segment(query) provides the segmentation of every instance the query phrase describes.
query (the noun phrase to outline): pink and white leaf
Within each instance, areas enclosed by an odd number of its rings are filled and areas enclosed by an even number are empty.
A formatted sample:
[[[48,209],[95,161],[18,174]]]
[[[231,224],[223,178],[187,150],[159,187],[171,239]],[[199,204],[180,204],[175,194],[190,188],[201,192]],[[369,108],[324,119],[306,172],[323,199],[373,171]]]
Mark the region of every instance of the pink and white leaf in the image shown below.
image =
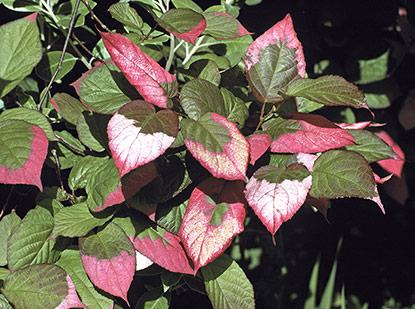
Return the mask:
[[[244,228],[243,224],[245,217],[245,210],[243,190],[243,181],[237,181],[229,182],[222,179],[212,178],[208,178],[193,190],[178,234],[182,241],[186,251],[194,264],[194,274],[200,267],[204,266],[218,257],[227,249],[235,236],[242,232]]]
[[[77,294],[74,283],[69,275],[68,276],[67,274],[66,279],[68,283],[68,294],[64,300],[55,308],[57,309],[61,309],[80,308],[87,308],[87,306],[82,303]]]

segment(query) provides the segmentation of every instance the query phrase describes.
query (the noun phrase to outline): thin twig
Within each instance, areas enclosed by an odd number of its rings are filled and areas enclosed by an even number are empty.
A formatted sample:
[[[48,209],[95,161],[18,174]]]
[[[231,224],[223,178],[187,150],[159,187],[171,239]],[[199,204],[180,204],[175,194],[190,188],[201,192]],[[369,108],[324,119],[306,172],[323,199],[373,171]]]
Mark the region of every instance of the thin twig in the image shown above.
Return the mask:
[[[175,48],[174,49],[175,43],[175,38],[173,34],[170,34],[170,45],[169,56],[166,63],[165,70],[168,71],[170,70],[174,56]]]
[[[72,36],[77,42],[85,52],[86,52],[93,58],[101,62],[103,62],[105,61],[96,55],[91,52],[80,40],[75,34],[73,31]]]
[[[95,15],[93,11],[88,2],[88,0],[82,0],[82,1],[85,5],[89,11],[90,15],[91,13],[91,18],[97,21],[104,30],[108,32],[111,32],[111,30]]]
[[[56,138],[61,142],[76,152],[81,153],[79,154],[84,154],[84,150],[72,144],[60,136],[56,135]]]
[[[37,110],[40,111],[43,103],[47,95],[51,88],[53,83],[61,69],[64,58],[70,39],[71,34],[74,26],[76,17],[80,2],[80,0],[77,0],[69,26],[68,32],[66,38],[60,59],[57,67],[54,74],[51,79],[47,87],[45,92],[44,92],[40,101],[38,105]]]
[[[52,149],[51,152],[53,156],[55,159],[56,164],[57,168],[57,172],[61,188],[65,193],[64,185],[63,187],[63,182],[61,176],[61,167],[59,159],[57,155],[56,149]]]

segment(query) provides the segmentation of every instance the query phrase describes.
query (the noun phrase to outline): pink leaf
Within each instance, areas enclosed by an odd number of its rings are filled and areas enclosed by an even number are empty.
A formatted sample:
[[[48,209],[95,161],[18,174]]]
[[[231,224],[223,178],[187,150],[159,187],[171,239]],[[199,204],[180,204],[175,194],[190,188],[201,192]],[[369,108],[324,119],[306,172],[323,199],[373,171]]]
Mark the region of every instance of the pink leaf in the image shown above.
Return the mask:
[[[294,156],[296,157],[296,162],[302,164],[307,167],[307,168],[309,171],[313,171],[314,164],[315,160],[319,157],[317,155],[304,153],[298,153]]]
[[[181,131],[184,137],[184,143],[194,157],[215,177],[230,180],[236,180],[240,179],[245,180],[249,154],[249,145],[247,141],[237,128],[235,124],[229,121],[227,118],[215,113],[207,113],[200,118],[198,122],[188,119],[181,121]],[[210,151],[212,144],[218,145],[216,149]],[[215,132],[218,134],[211,134]]]
[[[270,136],[266,134],[255,134],[248,137],[248,141],[250,148],[250,165],[254,165],[257,160],[267,151],[271,144],[272,140]]]
[[[66,279],[68,283],[68,294],[64,300],[60,303],[56,309],[60,309],[79,308],[87,308],[87,306],[82,303],[79,298],[76,291],[75,286],[70,276],[68,275],[67,274]]]
[[[35,22],[36,20],[36,18],[38,14],[38,12],[34,12],[36,13],[33,13],[25,17],[27,19],[32,22]]]
[[[271,145],[271,151],[281,153],[298,153],[296,152],[311,153],[319,152],[354,144],[353,136],[349,134],[346,130],[340,128],[330,121],[322,116],[318,115],[293,113],[292,118],[288,120],[280,118],[276,118],[264,123],[263,127],[265,132],[273,138]]]
[[[305,77],[305,69],[306,65],[305,61],[301,42],[298,40],[296,32],[295,32],[290,14],[287,14],[284,19],[278,22],[272,27],[254,41],[250,46],[247,51],[246,56],[246,69],[247,71],[254,65],[259,61],[259,56],[265,48],[276,43],[277,42],[282,43],[285,41],[286,46],[291,49],[296,49],[296,56],[297,66],[298,72],[301,77]]]
[[[86,272],[91,280],[97,287],[113,295],[123,298],[128,304],[127,293],[130,285],[132,281],[135,269],[135,258],[134,251],[126,252],[127,251],[122,251],[119,256],[109,259],[98,259],[97,257],[85,255],[81,253],[82,262]]]
[[[371,123],[371,121],[365,121],[363,122],[359,122],[350,124],[348,123],[335,123],[337,126],[343,129],[363,129],[370,125]]]
[[[187,256],[180,243],[180,238],[177,236],[164,230],[161,233],[158,228],[157,232],[154,230],[147,235],[139,235],[136,237],[130,235],[129,237],[133,244],[135,249],[160,266],[172,272],[191,274],[195,273],[189,263]]]
[[[405,156],[402,150],[396,142],[384,131],[379,131],[381,132],[376,133],[378,137],[385,141],[392,149],[396,154],[398,156],[394,159],[389,159],[378,161],[377,162],[379,165],[389,173],[391,173],[399,177],[401,177],[402,171],[405,161]]]
[[[235,236],[242,232],[244,228],[243,223],[245,217],[245,213],[243,189],[243,182],[240,181],[228,182],[222,179],[208,178],[193,190],[178,234],[182,241],[186,251],[192,260],[195,268],[194,274],[201,267],[212,261],[221,255],[230,244]]]
[[[177,92],[177,82],[175,77],[161,67],[159,64],[146,54],[136,45],[127,38],[120,34],[114,33],[101,33],[101,36],[108,51],[115,63],[124,74],[130,83],[135,87],[145,100],[162,108],[166,108],[169,104],[170,100]]]
[[[312,183],[312,177],[304,166],[297,164],[291,164],[286,170],[282,170],[276,167],[270,166],[265,166],[259,169],[251,178],[246,186],[245,195],[249,204],[270,233],[274,235],[283,222],[287,221],[296,213],[306,200],[307,195]]]
[[[156,113],[154,106],[144,101],[133,101],[123,106],[110,120],[107,129],[109,141],[109,146],[117,168],[121,177],[137,167],[152,161],[165,152],[175,140],[178,132],[178,119],[176,114],[170,110],[163,110]]]
[[[42,183],[40,178],[42,169],[48,150],[48,140],[43,130],[38,127],[20,120],[8,120],[0,122],[0,127],[3,135],[0,139],[0,183],[13,184],[25,184],[37,186],[41,191],[43,190]],[[12,158],[10,156],[13,152],[13,158],[17,162],[11,162]],[[10,159],[6,162],[2,161],[8,157]]]

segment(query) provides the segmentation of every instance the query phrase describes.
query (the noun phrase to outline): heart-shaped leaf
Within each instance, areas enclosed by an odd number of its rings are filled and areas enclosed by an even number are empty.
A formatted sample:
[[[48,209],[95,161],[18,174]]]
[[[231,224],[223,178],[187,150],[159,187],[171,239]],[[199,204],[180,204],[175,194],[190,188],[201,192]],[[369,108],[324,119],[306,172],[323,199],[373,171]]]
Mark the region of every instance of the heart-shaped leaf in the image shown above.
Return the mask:
[[[56,264],[61,267],[69,274],[73,281],[76,287],[76,291],[79,295],[85,305],[89,308],[110,308],[113,304],[113,300],[106,297],[98,292],[89,279],[82,264],[79,250],[75,250],[67,249],[62,252],[59,260]]]
[[[153,224],[148,218],[144,218],[136,214],[123,218],[115,218],[114,222],[123,228],[123,229],[133,244],[135,249],[155,263],[172,272],[192,274],[195,272],[190,265],[188,259],[184,250],[180,243],[180,237],[168,232],[162,228]]]
[[[202,34],[206,27],[206,21],[203,15],[191,9],[183,8],[177,9],[172,9],[168,11],[161,16],[157,20],[160,25],[175,36],[179,38],[192,44],[195,44],[196,39]]]
[[[292,20],[288,13],[283,20],[277,23],[254,41],[249,47],[246,53],[245,60],[247,78],[250,86],[255,96],[259,101],[271,103],[280,102],[285,100],[281,93],[290,82],[297,78],[305,76],[305,61],[302,46],[298,39],[293,27]]]
[[[326,198],[330,199],[346,197],[356,197],[371,200],[378,204],[383,213],[384,209],[378,193],[376,183],[371,169],[368,163],[363,156],[353,151],[337,150],[329,150],[321,155],[315,160],[312,176],[312,186],[309,193],[312,196],[318,198]]]
[[[3,132],[0,136],[0,182],[8,184],[24,184],[35,185],[41,190],[43,189],[40,177],[44,161],[45,161],[48,149],[48,140],[44,132],[41,128],[20,120],[6,120],[0,122],[0,132]]]
[[[298,153],[296,152],[310,153],[321,152],[326,150],[354,144],[353,136],[349,134],[346,130],[340,128],[330,121],[322,116],[318,115],[296,113],[292,115],[292,119],[284,119],[280,117],[271,119],[263,124],[264,132],[272,137],[271,152],[288,153]]]
[[[99,288],[113,295],[123,298],[128,304],[127,293],[133,278],[135,270],[135,253],[133,245],[120,227],[111,222],[103,228],[101,228],[95,233],[91,233],[84,237],[79,238],[79,245],[83,266],[91,281]]]
[[[101,33],[101,36],[108,51],[115,63],[124,74],[128,80],[138,91],[145,100],[160,107],[167,108],[171,101],[170,98],[176,95],[177,89],[177,82],[175,77],[165,70],[155,61],[141,50],[137,45],[123,35],[115,33]]]
[[[329,106],[350,106],[356,108],[368,108],[365,97],[362,91],[358,89],[355,85],[347,81],[342,77],[334,75],[325,75],[327,76],[322,76],[316,79],[308,79],[304,78],[295,80],[290,83],[285,94],[289,96],[296,96],[303,97],[317,103]]]
[[[55,308],[66,309],[77,307],[86,307],[79,299],[76,293],[74,284],[70,277],[66,274],[64,270],[55,265],[49,264],[38,264],[26,267],[13,273],[5,280],[4,285],[1,291],[12,304],[17,308]]]
[[[214,309],[249,308],[255,308],[254,290],[252,285],[239,265],[228,256],[224,254],[214,261],[201,269],[206,291]]]
[[[185,214],[178,234],[182,241],[186,251],[194,263],[195,273],[201,267],[212,261],[223,253],[230,244],[235,236],[242,232],[244,228],[243,224],[245,217],[245,210],[243,190],[244,185],[242,181],[237,181],[229,182],[222,179],[212,178],[208,178],[194,189],[189,200]]]
[[[265,166],[256,171],[247,184],[245,192],[246,199],[257,215],[270,233],[274,236],[276,232],[282,224],[290,219],[296,213],[306,200],[307,195],[312,183],[312,178],[307,168],[299,164],[292,164],[284,170],[271,166]]]
[[[204,34],[209,35],[213,37],[217,40],[230,39],[252,34],[243,27],[237,19],[230,15],[226,13],[216,12],[206,12],[202,14],[206,20],[206,28],[203,33]]]
[[[143,165],[152,161],[165,152],[175,140],[178,132],[178,117],[172,110],[162,110],[156,113],[154,106],[144,101],[133,101],[122,107],[111,119],[108,124],[108,130],[109,145],[116,165],[121,177],[137,167]]]
[[[181,122],[181,131],[185,139],[184,143],[194,157],[215,177],[230,180],[236,180],[241,179],[245,180],[249,154],[249,145],[244,136],[240,133],[235,124],[229,121],[224,117],[214,113],[207,113],[197,121],[190,119],[183,119]]]

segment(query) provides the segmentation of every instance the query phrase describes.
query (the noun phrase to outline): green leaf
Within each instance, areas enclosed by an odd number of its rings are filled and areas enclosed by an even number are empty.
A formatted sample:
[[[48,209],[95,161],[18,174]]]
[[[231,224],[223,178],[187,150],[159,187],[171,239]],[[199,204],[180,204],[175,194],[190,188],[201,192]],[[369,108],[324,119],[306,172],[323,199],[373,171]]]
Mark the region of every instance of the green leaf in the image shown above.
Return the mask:
[[[61,56],[62,52],[60,51],[52,51],[45,54],[44,55],[35,70],[37,75],[44,80],[49,82],[54,75],[60,61]],[[61,68],[54,81],[58,81],[64,77],[68,73],[72,70],[75,65],[77,58],[70,54],[71,53],[66,52],[62,63]]]
[[[110,119],[108,115],[97,114],[95,113],[84,111],[79,116],[76,127],[78,136],[82,143],[91,149],[97,152],[101,152],[105,150],[108,143],[108,138],[106,130],[109,119]]]
[[[376,135],[369,131],[365,130],[351,130],[347,130],[353,137],[356,145],[349,145],[344,147],[348,150],[351,150],[359,153],[364,156],[366,160],[370,163],[386,159],[390,159],[395,157],[396,155],[392,148]]]
[[[383,109],[388,107],[397,99],[402,95],[401,92],[400,87],[395,78],[389,78],[384,80],[377,82],[361,86],[361,88],[364,92],[367,100],[367,104],[370,108],[377,109]]]
[[[0,308],[3,309],[13,309],[13,307],[7,300],[3,294],[0,294]]]
[[[55,135],[60,142],[56,143],[57,155],[59,159],[60,167],[62,170],[70,168],[81,158],[80,154],[85,150],[85,146],[75,137],[69,132],[64,130],[65,131],[55,131]],[[49,154],[47,159],[52,166],[56,166],[56,161],[53,155]],[[75,146],[78,150],[75,150],[70,146],[68,144]]]
[[[203,11],[194,1],[190,0],[172,0],[172,2],[176,8],[188,8],[200,13],[204,12]]]
[[[227,89],[225,88],[221,88],[221,92],[223,97],[225,109],[225,114],[228,120],[236,124],[237,128],[240,129],[244,128],[245,121],[249,116],[249,111],[244,102]]]
[[[243,309],[250,309],[255,307],[254,298],[254,293],[252,285],[241,268],[239,266],[232,258],[226,255],[223,255],[201,269],[207,293],[214,309],[238,308]]]
[[[66,29],[68,28],[72,17],[73,9],[75,6],[77,0],[70,0],[64,2],[60,4],[56,11],[56,17],[57,15],[59,25]],[[73,26],[78,27],[83,26],[85,21],[85,16],[89,14],[89,10],[84,3],[80,3],[77,13],[75,25]],[[88,0],[89,6],[93,9],[96,4],[94,1]]]
[[[40,60],[42,55],[41,43],[39,37],[39,31],[37,27],[35,19],[32,18],[37,15],[30,15],[29,17],[19,19],[1,26],[0,29],[0,87],[0,98],[4,96],[14,88],[21,81],[28,75],[29,75]]]
[[[73,168],[72,168],[68,178],[68,184],[71,189],[74,190],[82,188],[85,188],[89,179],[98,171],[100,170],[101,165],[104,165],[108,161],[108,157],[99,157],[87,156],[82,158],[74,164]]]
[[[285,94],[289,96],[300,96],[315,102],[318,103],[330,106],[349,106],[357,108],[365,107],[366,103],[364,95],[356,86],[339,76],[331,75],[323,76],[316,79],[297,79],[289,84]]]
[[[20,217],[16,214],[15,210],[13,209],[11,213],[3,217],[0,222],[0,266],[4,266],[7,265],[7,241],[9,237],[14,231],[16,227],[20,222],[21,221]]]
[[[191,119],[197,120],[201,118],[205,113],[209,112],[213,112],[222,116],[226,116],[226,112],[223,97],[218,87],[206,80],[200,79],[193,79],[185,84],[182,89],[181,94],[181,104],[184,110]]]
[[[303,113],[310,113],[323,107],[325,106],[302,97],[296,97],[297,107],[298,105],[298,112]]]
[[[218,40],[229,39],[240,37],[251,34],[241,25],[237,19],[227,13],[223,13],[214,11],[208,11],[203,14],[206,20],[206,28],[203,34],[209,35],[213,37]]]
[[[55,109],[65,120],[74,125],[76,125],[79,116],[83,111],[88,110],[85,105],[84,105],[77,99],[65,93],[56,93],[51,100],[51,102]]]
[[[106,63],[98,67],[97,67],[83,78],[80,83],[79,94],[82,101],[95,112],[107,114],[113,114],[125,104],[140,97],[134,87],[130,84],[115,64]]]
[[[52,235],[56,237],[59,236],[72,237],[76,237],[85,236],[89,231],[98,226],[100,226],[112,218],[112,214],[107,212],[106,216],[100,213],[98,217],[90,212],[86,204],[87,203],[79,203],[69,207],[65,207],[58,211],[54,218],[54,225]]]
[[[130,27],[134,29],[139,30],[142,28],[143,22],[142,18],[140,17],[135,9],[130,7],[128,3],[124,2],[120,2],[110,6],[109,11],[112,17],[118,21],[126,26]]]
[[[49,239],[53,228],[53,219],[51,213],[46,209],[42,207],[37,207],[34,209],[30,210],[15,229],[14,233],[8,238],[8,250],[7,254],[9,267],[15,271],[29,265],[43,263],[52,262],[48,259],[53,255],[53,249],[56,239]]]
[[[388,77],[388,61],[390,54],[390,48],[378,57],[366,60],[367,59],[358,60],[359,69],[360,73],[360,78],[354,83],[361,84],[366,84],[382,80]]]
[[[31,123],[40,127],[45,133],[49,141],[53,141],[57,139],[56,138],[53,132],[51,125],[48,120],[43,114],[31,109],[23,108],[14,108],[3,111],[0,115],[0,121],[9,119],[22,120]]]
[[[56,264],[64,269],[70,276],[76,286],[76,290],[85,305],[90,308],[110,308],[114,301],[110,299],[101,294],[93,284],[92,284],[87,275],[82,264],[79,250],[68,249],[63,251],[60,258],[56,263]]]
[[[169,307],[169,300],[166,296],[166,295],[163,291],[162,287],[158,287],[160,288],[154,288],[149,290],[142,295],[141,296],[138,301],[135,308],[138,309],[168,309]]]
[[[337,150],[329,150],[316,159],[314,165],[314,169],[312,173],[312,186],[309,192],[310,195],[317,198],[327,198],[331,199],[345,197],[358,197],[371,200],[378,204],[382,211],[384,212],[383,206],[380,200],[373,174],[373,173],[368,163],[363,156],[353,151]]]
[[[212,83],[217,86],[219,86],[220,82],[221,76],[219,72],[219,69],[216,63],[210,60],[205,61],[201,61],[206,63],[204,67],[201,70],[198,76],[198,78],[206,80]]]
[[[308,290],[309,288],[309,295],[304,304],[304,309],[314,309],[316,308],[317,288],[318,281],[318,277],[320,262],[320,256],[319,256],[316,261],[313,267],[309,281]]]
[[[174,234],[178,234],[183,219],[184,213],[185,215],[188,199],[182,203],[176,204],[178,203],[167,203],[167,205],[164,205],[157,208],[156,217],[156,222],[168,231]]]
[[[225,68],[228,69],[232,66],[236,66],[244,58],[245,52],[253,41],[252,37],[249,35],[245,36],[226,40],[215,41],[221,46],[225,45],[226,49],[224,56],[229,62],[229,67]],[[210,48],[214,50],[214,46]]]

